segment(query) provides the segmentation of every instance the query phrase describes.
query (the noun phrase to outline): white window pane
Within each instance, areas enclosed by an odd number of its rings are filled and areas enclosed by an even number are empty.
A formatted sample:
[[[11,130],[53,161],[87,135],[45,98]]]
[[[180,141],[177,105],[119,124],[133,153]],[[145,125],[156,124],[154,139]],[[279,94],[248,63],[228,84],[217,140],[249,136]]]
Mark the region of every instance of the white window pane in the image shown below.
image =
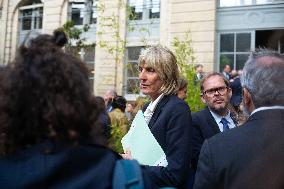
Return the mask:
[[[222,7],[238,6],[248,5],[252,5],[253,4],[253,0],[219,0],[219,6]]]
[[[256,0],[256,4],[265,4],[272,3],[274,1],[272,0]]]
[[[156,13],[160,12],[160,0],[153,0],[152,3],[153,1],[152,9],[152,13]]]
[[[146,8],[148,9],[152,8],[152,0],[146,0]]]
[[[135,7],[135,12],[143,12],[143,0],[136,0]]]
[[[128,4],[130,5],[128,6],[135,6],[136,4],[136,0],[129,0]]]

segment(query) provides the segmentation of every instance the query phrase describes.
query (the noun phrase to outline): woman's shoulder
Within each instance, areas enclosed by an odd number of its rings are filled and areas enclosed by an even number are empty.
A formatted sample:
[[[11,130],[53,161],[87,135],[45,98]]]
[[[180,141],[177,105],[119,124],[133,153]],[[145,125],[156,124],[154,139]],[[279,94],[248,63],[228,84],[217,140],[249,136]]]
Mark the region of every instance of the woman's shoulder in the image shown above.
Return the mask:
[[[169,106],[178,107],[176,108],[180,107],[184,107],[184,108],[188,107],[187,103],[183,100],[182,100],[176,96],[174,95],[170,95],[165,97],[169,99],[168,100],[167,105]]]

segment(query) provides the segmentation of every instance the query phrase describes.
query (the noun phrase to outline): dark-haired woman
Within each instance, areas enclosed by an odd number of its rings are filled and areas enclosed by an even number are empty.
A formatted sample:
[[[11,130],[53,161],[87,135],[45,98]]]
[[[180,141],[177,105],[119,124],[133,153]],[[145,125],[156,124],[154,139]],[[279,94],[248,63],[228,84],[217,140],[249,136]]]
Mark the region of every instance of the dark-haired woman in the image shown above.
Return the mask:
[[[57,31],[52,35],[41,35],[33,39],[25,46],[20,47],[13,65],[6,68],[5,81],[0,83],[0,100],[0,186],[5,189],[24,188],[85,188],[107,189],[111,187],[113,171],[116,160],[120,158],[117,154],[106,148],[100,127],[95,124],[99,113],[95,99],[91,92],[88,79],[88,71],[82,62],[76,58],[63,52],[61,48],[68,40],[63,32]]]

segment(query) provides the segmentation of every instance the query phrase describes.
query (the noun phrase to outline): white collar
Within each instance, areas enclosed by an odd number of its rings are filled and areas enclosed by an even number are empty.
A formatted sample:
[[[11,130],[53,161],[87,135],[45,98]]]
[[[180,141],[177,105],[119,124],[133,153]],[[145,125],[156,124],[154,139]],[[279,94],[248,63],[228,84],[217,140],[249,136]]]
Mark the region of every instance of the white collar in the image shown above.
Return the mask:
[[[209,110],[216,121],[218,124],[220,122],[222,118],[225,118],[229,123],[230,124],[234,124],[232,123],[231,122],[232,118],[230,117],[230,113],[229,109],[228,112],[225,116],[221,116],[212,111],[208,106]]]
[[[155,109],[160,100],[163,98],[164,94],[163,92],[161,95],[160,93],[160,95],[156,100],[152,101],[151,102],[147,108],[148,109],[152,112],[154,112]]]
[[[275,106],[261,107],[258,108],[253,111],[250,115],[250,116],[257,112],[266,110],[275,109],[284,109],[284,106],[276,106],[278,105]]]

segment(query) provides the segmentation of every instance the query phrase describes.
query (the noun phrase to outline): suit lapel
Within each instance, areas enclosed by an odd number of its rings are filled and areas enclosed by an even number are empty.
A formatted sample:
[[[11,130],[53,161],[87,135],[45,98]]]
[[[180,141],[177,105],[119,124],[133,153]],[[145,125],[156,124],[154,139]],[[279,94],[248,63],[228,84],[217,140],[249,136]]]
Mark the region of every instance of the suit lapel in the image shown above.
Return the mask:
[[[168,96],[164,96],[157,105],[154,111],[154,114],[152,116],[148,125],[150,129],[152,128],[159,116],[162,111],[162,110],[164,106],[168,101],[170,97]]]
[[[214,135],[220,132],[220,131],[219,127],[211,113],[208,107],[207,106],[205,110],[206,112],[206,116],[207,114],[206,119],[208,124],[211,129],[212,127],[212,130],[214,134]]]

